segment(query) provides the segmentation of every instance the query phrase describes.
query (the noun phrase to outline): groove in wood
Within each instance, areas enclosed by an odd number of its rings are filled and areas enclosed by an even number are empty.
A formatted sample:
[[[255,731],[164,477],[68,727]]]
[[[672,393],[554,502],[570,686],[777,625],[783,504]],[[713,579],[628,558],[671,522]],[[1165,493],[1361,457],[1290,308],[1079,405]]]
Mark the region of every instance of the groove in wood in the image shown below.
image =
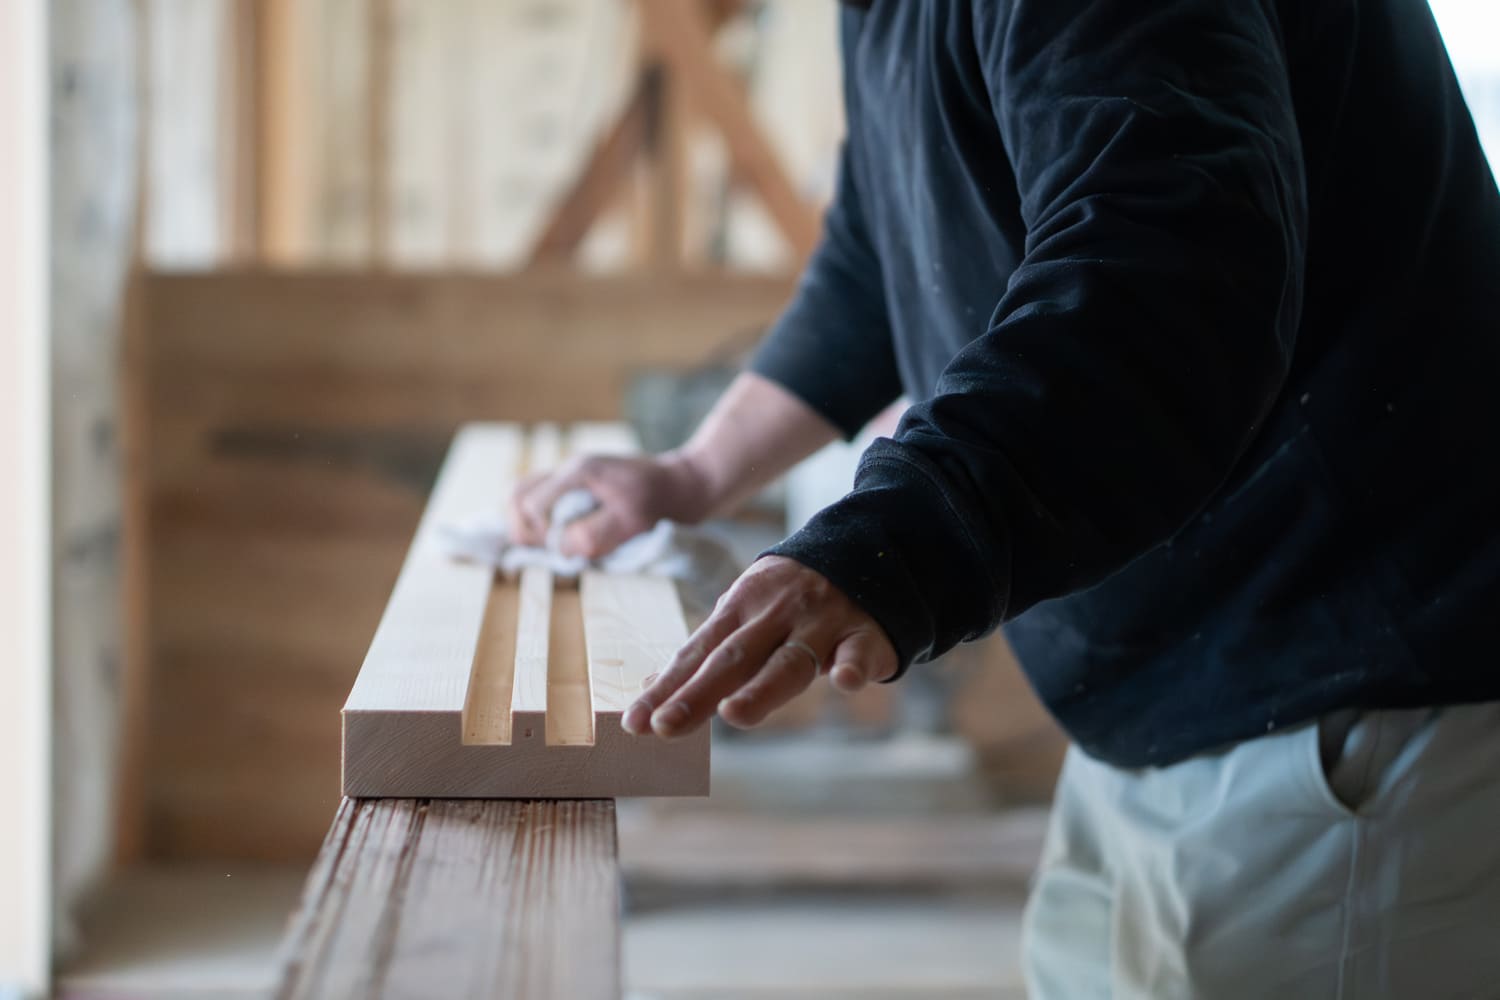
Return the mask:
[[[400,580],[344,711],[343,791],[352,796],[581,798],[629,795],[695,795],[708,793],[708,731],[671,743],[624,733],[619,718],[647,677],[663,668],[687,634],[674,585],[666,579],[588,571],[580,587],[560,586],[545,569],[527,569],[514,584],[497,579],[492,569],[451,560],[434,535],[439,524],[501,506],[520,474],[522,458],[535,469],[553,466],[567,450],[622,453],[634,449],[633,435],[620,425],[580,425],[567,432],[545,425],[525,439],[514,426],[472,425],[457,437]]]
[[[592,746],[595,742],[595,710],[587,661],[584,651],[584,628],[578,590],[572,587],[555,590],[552,601],[551,637],[552,653],[547,674],[547,693],[549,709],[547,717],[547,745],[552,746]]]
[[[496,575],[487,602],[462,714],[462,742],[467,745],[510,745],[512,738],[512,706],[518,666],[522,659],[518,611],[524,611],[518,585]]]

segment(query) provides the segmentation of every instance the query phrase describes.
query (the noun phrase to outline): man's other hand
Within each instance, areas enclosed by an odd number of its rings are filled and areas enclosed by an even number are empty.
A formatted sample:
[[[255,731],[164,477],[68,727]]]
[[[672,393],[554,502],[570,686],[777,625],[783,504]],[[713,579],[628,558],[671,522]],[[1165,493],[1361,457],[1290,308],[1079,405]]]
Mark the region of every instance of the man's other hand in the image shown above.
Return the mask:
[[[651,731],[666,739],[685,735],[704,723],[716,710],[728,723],[743,728],[753,727],[809,686],[820,672],[828,672],[835,687],[851,694],[869,683],[892,678],[898,668],[897,654],[880,625],[822,575],[791,559],[768,555],[754,563],[721,598],[711,616],[704,622],[621,720],[626,731],[639,735]]]

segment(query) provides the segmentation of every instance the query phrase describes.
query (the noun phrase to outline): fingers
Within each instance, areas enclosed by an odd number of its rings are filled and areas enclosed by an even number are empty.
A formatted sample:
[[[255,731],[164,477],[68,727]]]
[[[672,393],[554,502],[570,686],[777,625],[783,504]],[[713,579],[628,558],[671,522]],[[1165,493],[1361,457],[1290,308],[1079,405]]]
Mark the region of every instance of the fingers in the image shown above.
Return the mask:
[[[784,643],[771,654],[770,658],[752,680],[718,705],[719,714],[726,722],[739,728],[749,728],[759,725],[770,713],[788,702],[810,686],[817,676],[818,665],[805,649]]]
[[[594,559],[611,551],[641,531],[643,527],[628,516],[627,512],[611,507],[603,507],[569,524],[563,533],[562,548],[564,554]]]
[[[510,496],[507,507],[508,523],[510,536],[515,542],[525,545],[540,545],[545,536],[548,521],[545,517],[538,518],[533,511],[533,505],[527,501],[529,496],[537,487],[547,474],[533,474],[522,479]]]
[[[739,690],[758,674],[786,637],[784,627],[766,618],[759,618],[739,628],[716,647],[682,687],[651,714],[651,728],[659,736],[670,738],[688,733],[711,717],[720,702]]]
[[[650,732],[653,713],[683,686],[716,647],[734,633],[739,624],[736,618],[729,614],[715,613],[697,629],[645,692],[627,710],[621,718],[622,729],[634,735],[643,735]]]
[[[515,540],[526,545],[544,545],[553,505],[564,492],[586,486],[586,459],[572,459],[554,471],[533,474],[523,479],[513,495],[511,505],[511,526]]]
[[[870,683],[887,680],[895,675],[898,665],[895,652],[883,633],[866,628],[854,632],[843,639],[835,649],[829,671],[830,681],[838,689],[846,693],[855,693]]]
[[[894,676],[899,666],[896,652],[880,625],[821,576],[791,560],[767,556],[751,567],[721,599],[713,615],[698,629],[653,684],[623,715],[622,728],[637,736],[652,731],[666,739],[687,734],[707,720],[717,709],[729,724],[744,727],[758,725],[770,713],[811,685],[823,660],[836,687],[848,693]]]

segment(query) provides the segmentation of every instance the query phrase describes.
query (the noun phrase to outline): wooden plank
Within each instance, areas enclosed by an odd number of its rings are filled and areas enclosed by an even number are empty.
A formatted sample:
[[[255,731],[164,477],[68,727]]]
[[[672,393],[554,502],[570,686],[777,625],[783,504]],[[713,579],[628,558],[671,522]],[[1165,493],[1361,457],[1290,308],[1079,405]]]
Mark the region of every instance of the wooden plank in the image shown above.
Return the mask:
[[[265,273],[146,274],[140,349],[127,356],[127,380],[145,404],[138,440],[150,445],[128,469],[129,488],[143,506],[144,647],[151,697],[147,724],[145,856],[169,859],[233,857],[304,861],[315,854],[339,795],[340,732],[327,724],[344,702],[382,613],[454,429],[467,420],[617,419],[633,372],[651,368],[685,369],[732,355],[774,317],[792,287],[781,277],[711,275],[591,278],[541,271],[518,277],[476,274]]]
[[[550,652],[546,675],[547,701],[546,743],[550,746],[589,747],[596,742],[596,707],[590,681],[590,673],[584,651],[582,624],[578,591],[570,585],[553,593],[549,636]],[[617,795],[630,794],[628,785],[622,785]]]
[[[520,574],[517,597],[518,611],[515,628],[514,689],[509,702],[511,712],[520,722],[523,715],[533,715],[539,718],[526,718],[526,724],[541,725],[548,708],[550,625],[553,615],[553,573],[540,567],[529,567]]]
[[[520,623],[526,602],[521,588],[515,583],[496,579],[493,584],[476,648],[474,664],[461,718],[462,742],[474,745],[505,745],[512,740],[512,702],[522,699],[521,689],[530,686],[517,684],[523,661],[523,644]]]
[[[635,795],[706,795],[709,749],[707,729],[695,738],[671,742],[624,733],[619,721],[627,699],[647,673],[660,669],[687,635],[674,585],[658,578],[586,573],[581,593],[569,587],[554,588],[546,599],[550,575],[535,574],[512,593],[518,602],[509,728],[477,722],[504,702],[504,673],[487,663],[505,644],[481,633],[487,607],[512,592],[492,589],[489,570],[449,560],[431,537],[439,523],[499,504],[511,485],[497,486],[495,469],[505,464],[493,441],[507,440],[513,459],[520,433],[512,425],[468,426],[458,438],[385,615],[343,712],[343,791],[352,796],[587,798]],[[571,439],[629,442],[629,434],[596,427],[580,429]],[[534,655],[545,627],[545,696],[537,697],[541,665]],[[505,620],[489,611],[490,632],[504,627]]]
[[[581,421],[570,426],[568,434],[568,444],[569,454],[580,455],[629,455],[640,451],[639,439],[628,425],[617,422],[601,422]]]
[[[370,235],[370,260],[376,267],[389,264],[391,241],[390,201],[392,192],[390,133],[394,47],[393,0],[367,0],[366,35],[367,42],[366,113],[366,156],[369,164],[370,176],[366,209]]]
[[[647,79],[653,82],[654,99],[651,104],[652,119],[648,132],[648,142],[652,165],[650,236],[651,266],[664,271],[681,268],[684,264],[687,195],[689,185],[688,142],[688,80],[667,72],[658,62]]]
[[[295,0],[258,0],[255,54],[255,115],[257,234],[259,260],[283,266],[304,262],[309,254],[307,225],[313,213],[310,196],[312,142],[307,120],[316,103],[309,100],[307,40],[303,32],[304,25]]]
[[[487,567],[454,561],[436,536],[442,524],[466,518],[494,503],[513,488],[521,457],[522,439],[519,428],[507,425],[473,425],[460,432],[420,524],[416,538],[366,658],[345,705],[345,713],[386,710],[395,704],[412,713],[461,713],[466,699],[483,617],[494,573]]]
[[[145,841],[145,773],[150,679],[146,624],[149,576],[146,572],[148,526],[146,521],[145,430],[149,391],[143,380],[126,374],[140,369],[144,345],[144,274],[150,210],[150,170],[155,96],[152,84],[153,4],[140,4],[136,27],[136,62],[139,109],[135,188],[136,210],[131,252],[122,298],[120,322],[120,363],[117,370],[119,459],[121,468],[120,573],[119,733],[117,774],[114,783],[114,825],[113,860],[117,866],[141,860]]]
[[[596,712],[609,715],[616,720],[648,684],[648,679],[664,668],[678,648],[686,641],[688,633],[672,581],[659,577],[584,572],[580,586],[589,669]]]
[[[619,892],[615,860],[615,815],[613,802],[345,800],[325,841],[284,944],[279,1000],[343,997],[393,998],[428,997],[618,998],[620,991]]]
[[[550,471],[560,464],[564,455],[565,440],[562,430],[556,423],[539,423],[531,428],[527,439],[528,445],[526,460],[526,469],[528,473]]]

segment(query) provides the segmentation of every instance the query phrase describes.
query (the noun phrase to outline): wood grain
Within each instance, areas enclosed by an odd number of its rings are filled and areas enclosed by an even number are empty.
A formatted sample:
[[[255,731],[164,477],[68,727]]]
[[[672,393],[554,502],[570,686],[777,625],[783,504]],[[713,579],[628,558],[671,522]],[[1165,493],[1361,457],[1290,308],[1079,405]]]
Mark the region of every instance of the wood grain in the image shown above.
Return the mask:
[[[412,713],[463,713],[480,630],[494,575],[490,567],[453,560],[437,536],[442,526],[498,505],[514,486],[522,450],[522,435],[518,426],[470,425],[459,433],[418,529],[417,536],[345,706],[345,712],[381,711],[397,705]]]
[[[580,584],[583,619],[595,711],[618,717],[647,686],[648,679],[664,668],[689,635],[672,581],[659,577],[584,572]]]
[[[127,358],[126,384],[141,402],[136,440],[150,444],[129,467],[127,522],[145,611],[137,643],[149,668],[150,704],[132,722],[145,755],[144,856],[165,859],[234,857],[267,860],[306,860],[314,855],[339,796],[340,732],[328,724],[344,701],[382,613],[454,429],[465,421],[617,419],[632,373],[645,368],[687,368],[721,356],[773,318],[792,287],[787,279],[705,275],[666,279],[584,277],[541,271],[522,278],[475,274],[244,273],[148,274],[143,276],[141,338]]]
[[[379,628],[343,710],[343,792],[352,796],[538,797],[563,798],[707,794],[709,734],[672,742],[628,735],[620,726],[620,715],[647,675],[663,668],[687,634],[674,584],[662,578],[585,572],[581,587],[553,586],[551,573],[532,573],[515,588],[495,587],[490,569],[451,560],[436,537],[441,525],[499,505],[514,484],[522,453],[520,429],[514,425],[465,426],[455,442]],[[569,434],[570,444],[593,441],[602,449],[632,447],[634,436],[619,428],[584,426]],[[515,632],[512,670],[494,662],[507,646],[499,634],[513,621]],[[553,459],[555,431],[532,437],[531,454]],[[512,716],[507,730],[493,716],[507,703]],[[517,601],[515,614],[495,610],[496,601]]]
[[[523,639],[519,625],[527,607],[523,586],[498,578],[494,583],[487,603],[461,719],[463,743],[475,745],[507,745],[512,739],[512,704],[522,696],[517,684],[517,671],[523,660]],[[524,659],[529,665],[535,653],[528,653]],[[533,711],[544,711],[544,703]]]
[[[527,567],[520,575],[515,599],[518,609],[515,619],[515,653],[513,667],[515,683],[508,702],[512,713],[541,715],[548,710],[548,672],[554,584],[553,573],[541,567]]]
[[[608,801],[552,802],[498,801],[344,800],[325,841],[284,944],[279,1000],[358,998],[494,997],[561,998],[617,998],[620,993],[619,897],[614,804]]]

